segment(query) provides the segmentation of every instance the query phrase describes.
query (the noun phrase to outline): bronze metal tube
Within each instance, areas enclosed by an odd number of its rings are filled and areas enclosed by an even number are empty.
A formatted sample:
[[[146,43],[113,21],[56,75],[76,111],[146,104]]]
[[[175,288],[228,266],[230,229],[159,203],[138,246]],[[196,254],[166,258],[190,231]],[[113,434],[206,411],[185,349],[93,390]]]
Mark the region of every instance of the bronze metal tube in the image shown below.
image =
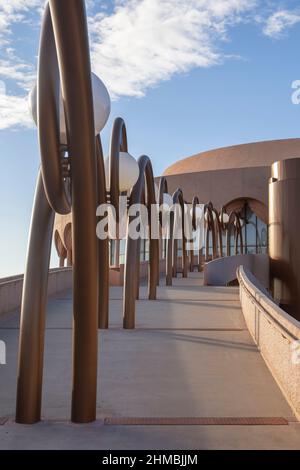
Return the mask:
[[[192,202],[192,227],[195,232],[197,229],[197,222],[196,211],[197,205],[199,205],[200,204],[198,196],[194,196]],[[190,271],[192,272],[194,271],[195,263],[195,256],[197,256],[194,249],[190,251]],[[199,252],[198,255],[198,260],[197,267],[198,271],[200,271],[200,267]]]
[[[208,203],[204,205],[204,213],[206,229],[205,237],[206,235],[205,248],[205,261],[208,262],[209,260],[209,235],[211,231],[212,237],[212,259],[218,258],[217,257],[217,245],[216,234],[215,225],[213,217],[213,206],[211,202]]]
[[[178,261],[178,244],[176,239],[174,239],[174,226],[175,220],[174,211],[172,210],[170,211],[169,234],[167,244],[167,262],[166,285],[172,285],[172,277],[177,277],[178,267],[177,269]],[[173,199],[173,204],[179,204],[181,209],[181,219],[182,227],[181,225],[182,235],[182,276],[187,278],[187,267],[186,239],[185,232],[185,212],[183,194],[181,189],[177,188],[172,197]]]
[[[60,81],[56,47],[49,5],[46,5],[42,26],[40,42],[38,66],[38,78],[37,83],[38,105],[37,109],[39,142],[42,165],[41,167],[46,195],[49,202],[54,211],[61,214],[66,214],[70,212],[71,208],[71,204],[67,188],[63,178],[62,155],[60,141],[59,97],[60,89]]]
[[[120,193],[119,184],[119,155],[120,151],[128,152],[127,134],[124,120],[118,116],[114,121],[111,135],[109,157],[109,168],[110,190],[110,202],[115,209],[116,213],[117,223],[119,222],[119,197]]]
[[[48,277],[54,219],[54,212],[50,206],[45,194],[41,171],[39,173],[33,207],[23,288],[21,310],[20,331],[18,365],[17,382],[16,415],[16,423],[31,424],[39,421],[41,417],[42,383],[43,373],[44,338]]]
[[[98,306],[98,327],[101,329],[107,329],[109,326],[109,240],[108,238],[101,240],[99,238],[97,242],[98,246],[98,295],[99,299]],[[99,134],[96,138],[96,155],[97,177],[97,204],[100,205],[106,203],[106,195],[105,172],[103,158],[103,152]]]
[[[140,239],[132,239],[129,235],[129,226],[136,216],[128,216],[128,225],[126,245],[126,250],[124,276],[123,320],[123,327],[127,329],[133,329],[135,326],[135,302],[137,294],[137,271],[136,266],[139,261],[140,251],[139,253]],[[131,192],[130,201],[130,205],[141,203],[143,196],[143,192],[146,186],[147,192],[147,201],[148,211],[151,210],[151,205],[156,204],[155,196],[154,181],[152,167],[149,157],[143,155],[138,159],[139,169],[139,177]],[[156,299],[157,280],[159,257],[159,240],[151,237],[151,218],[149,217],[150,234],[148,288],[148,298],[152,300]]]
[[[98,267],[96,228],[96,174],[95,137],[90,62],[88,36],[84,1],[62,0],[50,0],[50,7],[58,56],[62,93],[64,102],[68,140],[68,150],[71,157],[72,176],[73,282],[73,381],[72,404],[72,421],[82,423],[96,420],[97,359],[98,293],[97,277]]]

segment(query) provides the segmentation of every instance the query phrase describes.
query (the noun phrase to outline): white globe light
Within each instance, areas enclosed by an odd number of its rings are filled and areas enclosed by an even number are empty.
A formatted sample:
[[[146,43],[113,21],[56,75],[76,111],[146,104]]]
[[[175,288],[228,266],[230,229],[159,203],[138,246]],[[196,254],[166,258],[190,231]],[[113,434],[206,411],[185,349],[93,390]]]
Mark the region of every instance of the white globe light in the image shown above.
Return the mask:
[[[196,220],[198,220],[202,218],[203,214],[203,208],[202,208],[197,205],[195,208],[195,212]],[[190,212],[192,218],[193,215],[193,208],[192,206]]]
[[[223,212],[223,217],[221,213],[220,215],[220,222],[223,223],[227,224],[229,221],[229,215],[227,213]]]
[[[121,192],[130,190],[134,185],[138,179],[139,175],[139,167],[137,162],[133,156],[126,152],[119,152],[119,191]],[[106,157],[104,163],[105,168],[106,186],[108,191],[110,190],[109,171],[109,157]]]
[[[158,187],[157,183],[154,182],[155,198],[155,199],[158,204],[159,200],[159,185]]]
[[[91,73],[92,85],[94,117],[95,129],[95,135],[97,135],[104,127],[108,119],[110,112],[110,96],[104,84],[97,75]],[[59,110],[60,118],[60,141],[63,145],[67,143],[66,130],[65,116],[62,97],[60,92]],[[28,97],[29,108],[32,118],[37,126],[37,85],[35,84]]]
[[[164,193],[163,196],[163,204],[169,207],[172,207],[173,203],[173,199],[171,195],[167,193]]]

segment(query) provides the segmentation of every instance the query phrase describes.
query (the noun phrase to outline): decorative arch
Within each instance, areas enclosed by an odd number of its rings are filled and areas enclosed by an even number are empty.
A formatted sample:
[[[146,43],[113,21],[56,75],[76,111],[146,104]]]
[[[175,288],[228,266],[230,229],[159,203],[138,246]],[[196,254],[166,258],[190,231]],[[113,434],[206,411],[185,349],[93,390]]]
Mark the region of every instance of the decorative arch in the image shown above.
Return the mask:
[[[225,204],[224,207],[225,211],[229,214],[232,212],[240,213],[247,203],[252,212],[256,214],[258,218],[262,220],[266,224],[268,224],[268,209],[266,205],[258,199],[245,197],[241,197],[230,201]]]

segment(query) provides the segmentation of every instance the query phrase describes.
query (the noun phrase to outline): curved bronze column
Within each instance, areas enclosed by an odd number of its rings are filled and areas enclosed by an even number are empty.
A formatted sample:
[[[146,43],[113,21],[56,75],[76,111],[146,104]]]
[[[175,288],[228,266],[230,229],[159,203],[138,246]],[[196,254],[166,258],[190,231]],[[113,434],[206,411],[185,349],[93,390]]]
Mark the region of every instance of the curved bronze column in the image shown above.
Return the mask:
[[[98,327],[101,329],[107,329],[109,325],[109,239],[107,238],[102,240],[98,238],[97,245],[98,243],[98,270],[99,274],[98,279],[98,294],[99,298],[98,307]],[[102,147],[99,134],[96,138],[96,154],[97,176],[97,205],[106,204],[106,195],[105,172]]]
[[[226,222],[224,221],[224,217],[225,213],[227,216],[227,212],[223,205],[220,210],[219,219],[220,223],[219,228],[221,232],[222,246],[222,256],[224,256],[223,249],[223,234],[225,234],[226,238],[226,257],[227,255],[228,250],[227,241],[227,233],[228,229],[229,215],[228,217],[228,221]]]
[[[138,238],[136,247],[137,253],[136,272],[136,300],[139,300],[140,284],[140,267],[141,261],[140,257],[141,249],[141,238]],[[144,185],[140,202],[141,204],[146,205],[146,202],[145,185]],[[150,261],[150,256],[149,258],[149,263]]]
[[[40,178],[38,186],[32,221],[22,302],[16,421],[24,423],[31,423],[40,420],[42,382],[44,323],[49,257],[53,225],[53,215],[48,206],[63,214],[70,211],[69,199],[65,187],[69,187],[65,174],[72,178],[73,254],[74,261],[73,274],[73,305],[74,319],[73,342],[73,375],[72,420],[76,422],[88,422],[94,420],[96,415],[97,359],[97,306],[98,301],[97,280],[96,195],[95,137],[88,39],[84,2],[79,0],[75,3],[71,0],[51,0],[45,11],[40,44],[38,75],[38,124],[43,181],[48,202],[46,204]],[[65,110],[69,159],[72,167],[62,159],[59,130],[59,104],[58,100],[59,76],[60,77]],[[36,240],[35,253],[32,247]]]
[[[45,10],[41,33],[39,56],[37,89],[38,97],[38,127],[42,166],[37,182],[37,186],[31,221],[23,288],[21,311],[16,409],[16,421],[20,423],[29,424],[39,421],[41,414],[42,379],[43,372],[44,332],[47,291],[48,274],[54,218],[54,210],[66,213],[70,212],[69,199],[65,191],[65,182],[63,178],[62,157],[59,141],[59,72],[49,5]]]
[[[72,244],[72,225],[70,221],[65,227],[63,232],[64,242],[67,252],[67,266],[69,266],[69,267],[73,265],[73,259],[72,255],[73,251]]]
[[[208,262],[209,260],[209,234],[211,231],[212,235],[212,259],[216,259],[217,257],[217,252],[216,233],[214,220],[213,215],[213,206],[211,202],[208,203],[204,205],[204,212],[206,231],[205,252],[205,261]],[[207,218],[206,216],[207,213]]]
[[[227,227],[226,239],[227,251],[227,256],[231,256],[230,241],[231,231],[232,227],[234,228],[235,244],[235,255],[239,254],[238,253],[238,240],[240,240],[240,246],[241,254],[245,253],[244,252],[244,246],[243,242],[242,229],[238,215],[235,211],[234,211],[230,213],[228,222]]]
[[[195,232],[197,229],[197,220],[196,211],[197,205],[199,205],[200,204],[198,196],[194,196],[192,202],[192,227]],[[194,271],[195,250],[190,250],[190,272]],[[200,249],[199,247],[198,256],[198,271],[200,271]]]
[[[117,238],[119,235],[118,227],[119,217],[119,157],[120,151],[128,152],[127,135],[125,122],[120,116],[114,120],[111,134],[109,154],[109,175],[110,187],[108,193],[106,192],[105,173],[102,148],[101,143],[100,136],[97,136],[96,141],[97,175],[98,183],[97,187],[98,193],[97,201],[98,205],[105,203],[109,200],[110,204],[114,207],[116,215],[117,231]],[[101,329],[107,329],[109,326],[109,239],[102,240],[98,239],[99,281],[99,297],[101,300],[98,311],[98,327]]]
[[[54,234],[54,242],[59,258],[59,267],[64,267],[64,263],[66,258],[67,258],[67,251],[61,238],[58,231],[56,230]]]
[[[129,235],[129,226],[136,216],[128,216],[128,225],[126,245],[126,251],[124,275],[123,321],[123,327],[127,329],[133,329],[135,326],[135,301],[137,293],[137,263],[139,263],[139,239],[132,239]],[[138,163],[140,172],[139,177],[131,192],[130,199],[130,205],[141,203],[143,196],[143,192],[146,185],[148,213],[150,214],[152,204],[156,207],[155,191],[152,167],[149,157],[144,155],[139,158]],[[159,258],[159,240],[151,237],[151,217],[149,216],[149,235],[150,237],[149,258],[148,293],[148,297],[151,301],[156,299],[157,278]]]
[[[177,241],[174,237],[174,227],[175,219],[173,210],[170,211],[169,233],[167,241],[167,264],[166,281],[166,285],[171,286],[173,277],[177,276],[177,268],[178,256]],[[182,228],[182,271],[183,277],[187,277],[187,256],[186,249],[185,226],[185,212],[184,205],[185,205],[182,191],[179,187],[173,194],[173,204],[179,204],[181,208]]]
[[[97,353],[98,267],[96,228],[96,181],[95,136],[89,48],[88,36],[84,1],[60,0],[50,0],[50,7],[58,56],[61,81],[62,94],[64,102],[68,140],[68,150],[71,157],[72,185],[73,271],[73,315],[74,319],[73,330],[73,382],[72,405],[72,421],[81,423],[92,421],[96,418],[97,360]]]
[[[117,223],[119,222],[119,197],[120,193],[119,186],[119,157],[120,151],[128,152],[128,148],[126,126],[124,120],[119,117],[114,120],[111,136],[109,155],[109,174],[110,188],[109,192],[110,198],[110,202],[115,209],[116,213]]]
[[[160,179],[159,186],[158,200],[159,208],[159,230],[160,244],[164,243],[164,241],[162,237],[162,226],[163,220],[162,211],[160,210],[163,204],[164,198],[164,194],[168,194],[168,185],[166,177],[162,176]],[[158,286],[159,284],[160,273],[159,270],[159,265],[158,267]],[[160,253],[161,254],[162,254],[164,246],[161,246]],[[165,252],[166,262],[167,264],[167,257]],[[167,267],[166,265],[166,269],[167,271]]]
[[[237,236],[235,241],[235,245],[236,255],[238,251],[238,237],[240,241],[240,250],[241,254],[244,254],[244,245],[243,238],[242,227],[240,222],[240,218],[238,216],[236,221],[237,227]]]
[[[17,382],[16,423],[31,424],[39,421],[41,417],[41,410],[43,367],[44,345],[45,315],[46,310],[48,277],[54,219],[54,212],[50,206],[45,194],[41,173],[39,172],[32,214],[23,289],[22,296],[19,343],[19,352]]]
[[[37,112],[38,118],[38,130],[40,151],[42,166],[41,166],[44,185],[48,201],[54,211],[60,214],[68,214],[71,209],[71,204],[67,186],[63,176],[63,167],[62,163],[63,153],[63,147],[60,143],[59,92],[60,94],[60,73],[57,56],[57,50],[54,35],[49,5],[46,5],[41,32],[38,66],[37,90],[38,100]]]
[[[219,217],[219,215],[218,211],[214,208],[212,208],[213,213],[215,214],[214,227],[216,228],[217,234],[217,252],[216,257],[223,257],[223,246],[222,233],[222,229]]]

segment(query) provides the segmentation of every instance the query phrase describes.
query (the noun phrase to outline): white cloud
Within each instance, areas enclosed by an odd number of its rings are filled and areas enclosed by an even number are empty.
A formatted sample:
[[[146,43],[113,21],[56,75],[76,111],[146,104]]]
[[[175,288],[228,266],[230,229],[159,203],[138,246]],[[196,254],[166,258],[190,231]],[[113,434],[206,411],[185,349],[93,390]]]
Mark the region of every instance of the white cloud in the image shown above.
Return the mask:
[[[19,58],[13,46],[16,39],[13,33],[13,28],[16,23],[32,21],[36,23],[36,18],[40,18],[40,10],[45,2],[44,0],[0,0],[0,102],[0,129],[23,127],[31,127],[31,119],[29,115],[27,103],[27,94],[35,79],[35,67],[32,63],[28,63],[24,60]],[[6,89],[6,85],[3,80],[9,81],[15,87],[19,88],[19,94],[8,93]]]
[[[154,86],[161,81],[170,79],[174,74],[188,71],[195,67],[209,67],[219,63],[223,57],[217,46],[217,40],[226,40],[229,27],[242,20],[242,15],[254,8],[256,1],[248,0],[120,0],[112,13],[107,16],[102,12],[89,19],[89,25],[91,37],[91,53],[93,70],[104,80],[113,96],[143,96],[147,88]]]
[[[266,20],[265,25],[263,29],[263,33],[267,36],[277,39],[281,37],[287,29],[291,27],[300,22],[300,14],[291,11],[285,10],[280,10],[273,14]]]
[[[0,45],[8,43],[10,39],[12,25],[21,21],[24,19],[24,15],[30,12],[34,12],[42,6],[46,2],[43,0],[0,0]]]
[[[266,19],[267,13],[262,0],[110,0],[110,6],[114,5],[114,9],[108,8],[109,3],[87,0],[89,28],[91,40],[91,50],[92,68],[105,82],[114,98],[122,96],[135,97],[143,96],[149,88],[156,86],[162,81],[171,79],[175,74],[184,73],[198,67],[210,67],[221,63],[226,57],[220,46],[222,42],[229,39],[230,28],[239,23],[249,21],[255,22],[259,6],[265,34],[271,37],[280,37],[285,30],[300,21],[300,14],[286,10],[277,11]],[[32,64],[20,57],[21,53],[18,46],[22,38],[16,36],[14,25],[21,22],[38,26],[41,11],[46,0],[0,0],[0,80],[5,80],[10,93],[1,87],[0,100],[0,130],[18,125],[29,127],[29,120],[26,96],[35,78],[35,57],[32,53]]]
[[[0,129],[23,127],[29,128],[33,127],[32,120],[29,114],[28,110],[27,97],[17,96],[7,94],[5,84],[3,81],[0,81]]]

